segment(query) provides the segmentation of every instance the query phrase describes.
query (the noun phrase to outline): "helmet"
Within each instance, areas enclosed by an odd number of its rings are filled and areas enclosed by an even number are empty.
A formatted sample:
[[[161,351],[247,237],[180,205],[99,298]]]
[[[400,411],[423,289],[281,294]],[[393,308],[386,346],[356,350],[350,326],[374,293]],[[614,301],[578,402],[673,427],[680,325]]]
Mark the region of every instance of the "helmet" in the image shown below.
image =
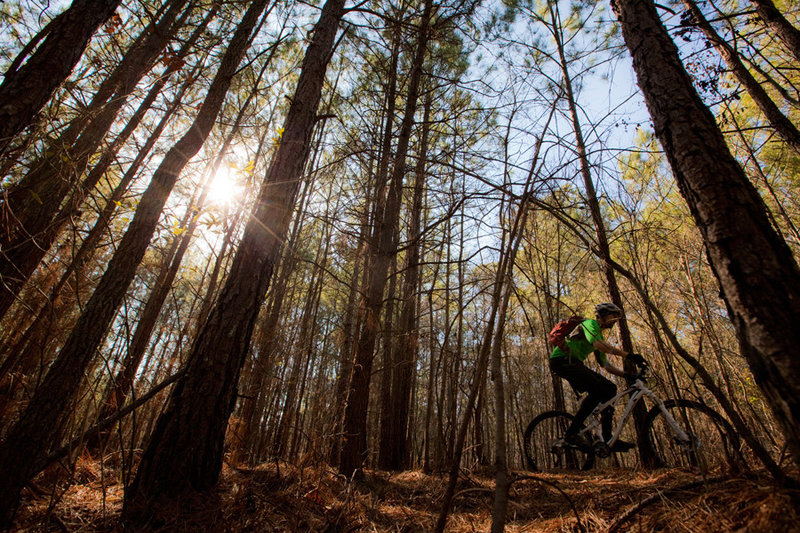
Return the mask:
[[[623,315],[622,310],[616,305],[612,303],[608,302],[604,302],[599,304],[595,306],[595,314],[600,317],[610,314],[617,314],[621,316]]]

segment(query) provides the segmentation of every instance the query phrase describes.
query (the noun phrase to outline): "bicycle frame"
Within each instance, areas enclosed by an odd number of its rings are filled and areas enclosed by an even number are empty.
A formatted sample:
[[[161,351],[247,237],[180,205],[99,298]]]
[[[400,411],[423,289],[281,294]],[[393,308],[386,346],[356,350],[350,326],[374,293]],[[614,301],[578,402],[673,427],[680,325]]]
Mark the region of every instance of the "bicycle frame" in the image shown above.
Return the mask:
[[[611,447],[618,439],[624,424],[631,415],[633,409],[643,396],[646,396],[655,402],[663,414],[666,421],[679,441],[685,443],[690,441],[690,437],[682,430],[665,406],[663,401],[652,391],[647,387],[641,379],[637,378],[634,383],[608,401],[600,404],[593,410],[584,428],[578,434],[585,435],[602,434],[600,427],[600,415],[603,410],[614,405],[624,396],[630,395],[628,402],[615,428],[609,441],[604,444]],[[601,431],[593,433],[596,429]]]

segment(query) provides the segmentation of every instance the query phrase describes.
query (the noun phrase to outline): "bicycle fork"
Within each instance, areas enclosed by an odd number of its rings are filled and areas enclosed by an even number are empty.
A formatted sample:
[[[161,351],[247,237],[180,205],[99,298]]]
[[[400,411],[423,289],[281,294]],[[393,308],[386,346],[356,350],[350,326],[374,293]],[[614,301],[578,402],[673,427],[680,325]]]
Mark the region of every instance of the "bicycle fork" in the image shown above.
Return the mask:
[[[642,389],[642,394],[646,395],[651,399],[655,401],[665,420],[673,432],[677,441],[681,444],[690,445],[692,440],[689,434],[686,433],[677,422],[665,405],[663,400],[659,398],[651,391],[645,387]]]

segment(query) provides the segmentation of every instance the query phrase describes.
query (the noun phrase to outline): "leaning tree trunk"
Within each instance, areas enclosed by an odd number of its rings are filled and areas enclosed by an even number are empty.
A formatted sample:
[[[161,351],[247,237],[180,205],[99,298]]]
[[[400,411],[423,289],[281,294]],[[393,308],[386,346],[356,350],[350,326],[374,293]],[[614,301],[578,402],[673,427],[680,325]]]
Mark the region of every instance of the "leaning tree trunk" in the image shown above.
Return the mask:
[[[44,308],[38,313],[33,323],[29,326],[15,349],[8,351],[9,355],[0,367],[0,377],[4,375],[18,364],[23,368],[35,366],[46,349],[51,327],[56,318],[61,292],[74,274],[79,271],[90,261],[101,238],[131,183],[138,174],[140,168],[161,136],[164,129],[182,102],[184,93],[195,83],[191,80],[201,68],[200,61],[190,73],[189,78],[180,87],[161,115],[160,120],[152,130],[143,145],[138,149],[135,157],[107,200],[105,206],[98,216],[92,228],[81,243],[70,264],[62,274],[60,278],[51,289]],[[149,109],[152,101],[145,107],[142,103],[136,114],[141,111],[142,115]],[[153,94],[148,94],[145,100],[156,97],[160,89]],[[64,217],[65,222],[70,216],[68,212]],[[107,157],[104,153],[99,164]],[[124,129],[129,130],[130,122]],[[96,173],[94,168],[90,174]]]
[[[506,419],[505,389],[501,355],[505,329],[507,311],[511,295],[514,291],[513,273],[519,248],[527,225],[528,213],[528,198],[531,194],[532,182],[537,175],[537,170],[544,134],[541,134],[535,146],[534,155],[518,208],[513,218],[513,222],[508,230],[508,247],[501,261],[502,268],[498,272],[497,284],[502,287],[502,299],[497,306],[497,318],[493,339],[488,330],[486,341],[491,343],[490,361],[491,367],[491,379],[494,385],[495,425],[495,490],[491,529],[493,533],[504,531],[507,513],[508,493],[511,482],[508,466]],[[452,496],[451,490],[456,465],[454,463],[446,499],[447,503]],[[554,101],[543,132],[547,130],[556,108]],[[444,525],[442,518],[446,514],[444,506],[437,525]],[[506,151],[509,143],[507,134],[504,144]],[[509,216],[512,211],[510,203],[508,210]],[[509,122],[508,133],[512,130]],[[505,161],[509,160],[506,153]],[[501,294],[499,289],[497,295]]]
[[[6,479],[6,488],[0,497],[0,527],[8,525],[12,518],[22,489],[43,466],[42,461],[49,450],[57,444],[67,420],[73,399],[79,388],[86,369],[89,365],[132,280],[153,235],[165,203],[182,169],[199,150],[213,127],[237,68],[249,45],[254,28],[267,0],[259,0],[252,4],[235,33],[195,120],[187,132],[165,156],[142,197],[134,217],[106,271],[53,365],[48,372],[41,385],[0,449],[0,468]]]
[[[290,222],[297,190],[308,152],[328,63],[332,55],[339,22],[343,15],[344,0],[328,0],[323,7],[302,65],[295,94],[291,101],[280,144],[268,170],[252,216],[247,225],[228,278],[213,309],[193,346],[186,364],[186,376],[173,389],[165,412],[160,416],[133,483],[127,488],[123,513],[129,519],[147,518],[153,503],[174,499],[184,492],[206,490],[216,484],[222,465],[223,443],[229,417],[237,397],[237,383],[249,346],[255,320],[262,302]]]
[[[759,16],[770,29],[785,45],[793,55],[798,62],[800,62],[800,30],[792,25],[775,6],[772,0],[750,0],[754,5]]]
[[[683,0],[684,5],[703,34],[713,45],[728,67],[730,71],[742,85],[772,126],[775,131],[795,152],[800,153],[800,131],[790,119],[782,112],[763,87],[750,72],[739,56],[737,51],[725,40],[716,31],[693,0]]]
[[[633,58],[633,64],[659,139],[665,151],[680,189],[702,234],[711,266],[718,280],[744,355],[757,382],[781,426],[794,461],[800,465],[800,362],[795,355],[800,342],[800,329],[795,326],[800,312],[800,270],[788,246],[775,232],[767,216],[767,209],[758,193],[730,152],[712,114],[697,94],[680,60],[678,51],[661,22],[652,0],[617,0],[612,4],[621,24],[624,38]]]
[[[0,207],[4,217],[0,227],[0,245],[3,251],[0,266],[0,319],[5,314],[56,238],[59,230],[77,210],[85,195],[79,187],[74,196],[72,209],[66,208],[67,214],[57,221],[59,210],[102,140],[111,128],[118,113],[137,84],[150,69],[180,24],[175,22],[187,0],[174,0],[170,8],[159,21],[146,27],[111,74],[101,84],[85,115],[76,119],[63,135],[48,149],[51,153],[37,160],[27,174],[9,190]],[[182,20],[188,17],[190,10],[185,10]],[[100,180],[96,172],[92,179]],[[86,184],[86,190],[95,186]]]
[[[4,152],[16,135],[31,123],[34,117],[47,102],[55,91],[68,76],[81,57],[92,36],[113,14],[121,0],[76,0],[67,10],[56,17],[49,26],[48,35],[24,65],[17,69],[6,73],[0,89],[0,155]]]

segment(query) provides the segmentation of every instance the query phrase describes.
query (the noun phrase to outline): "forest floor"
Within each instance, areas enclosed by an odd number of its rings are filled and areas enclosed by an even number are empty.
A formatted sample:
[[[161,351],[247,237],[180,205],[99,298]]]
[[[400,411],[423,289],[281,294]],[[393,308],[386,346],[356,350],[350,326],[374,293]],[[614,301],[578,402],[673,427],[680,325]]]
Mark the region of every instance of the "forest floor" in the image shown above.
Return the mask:
[[[517,473],[509,497],[507,532],[655,532],[800,532],[800,490],[777,489],[766,477],[700,479],[678,469],[649,472],[613,469],[556,475]],[[192,501],[184,501],[154,519],[153,526],[146,531],[193,532],[422,532],[433,530],[447,482],[446,474],[426,475],[417,471],[393,473],[368,472],[362,482],[350,483],[327,467],[300,468],[282,463],[247,469],[224,468],[218,489]],[[82,459],[77,464],[72,483],[56,493],[40,489],[48,479],[40,479],[26,492],[12,531],[73,532],[122,532],[119,520],[123,494],[119,471],[91,460]],[[469,474],[460,480],[446,530],[452,532],[486,531],[490,530],[494,483],[490,472]]]

